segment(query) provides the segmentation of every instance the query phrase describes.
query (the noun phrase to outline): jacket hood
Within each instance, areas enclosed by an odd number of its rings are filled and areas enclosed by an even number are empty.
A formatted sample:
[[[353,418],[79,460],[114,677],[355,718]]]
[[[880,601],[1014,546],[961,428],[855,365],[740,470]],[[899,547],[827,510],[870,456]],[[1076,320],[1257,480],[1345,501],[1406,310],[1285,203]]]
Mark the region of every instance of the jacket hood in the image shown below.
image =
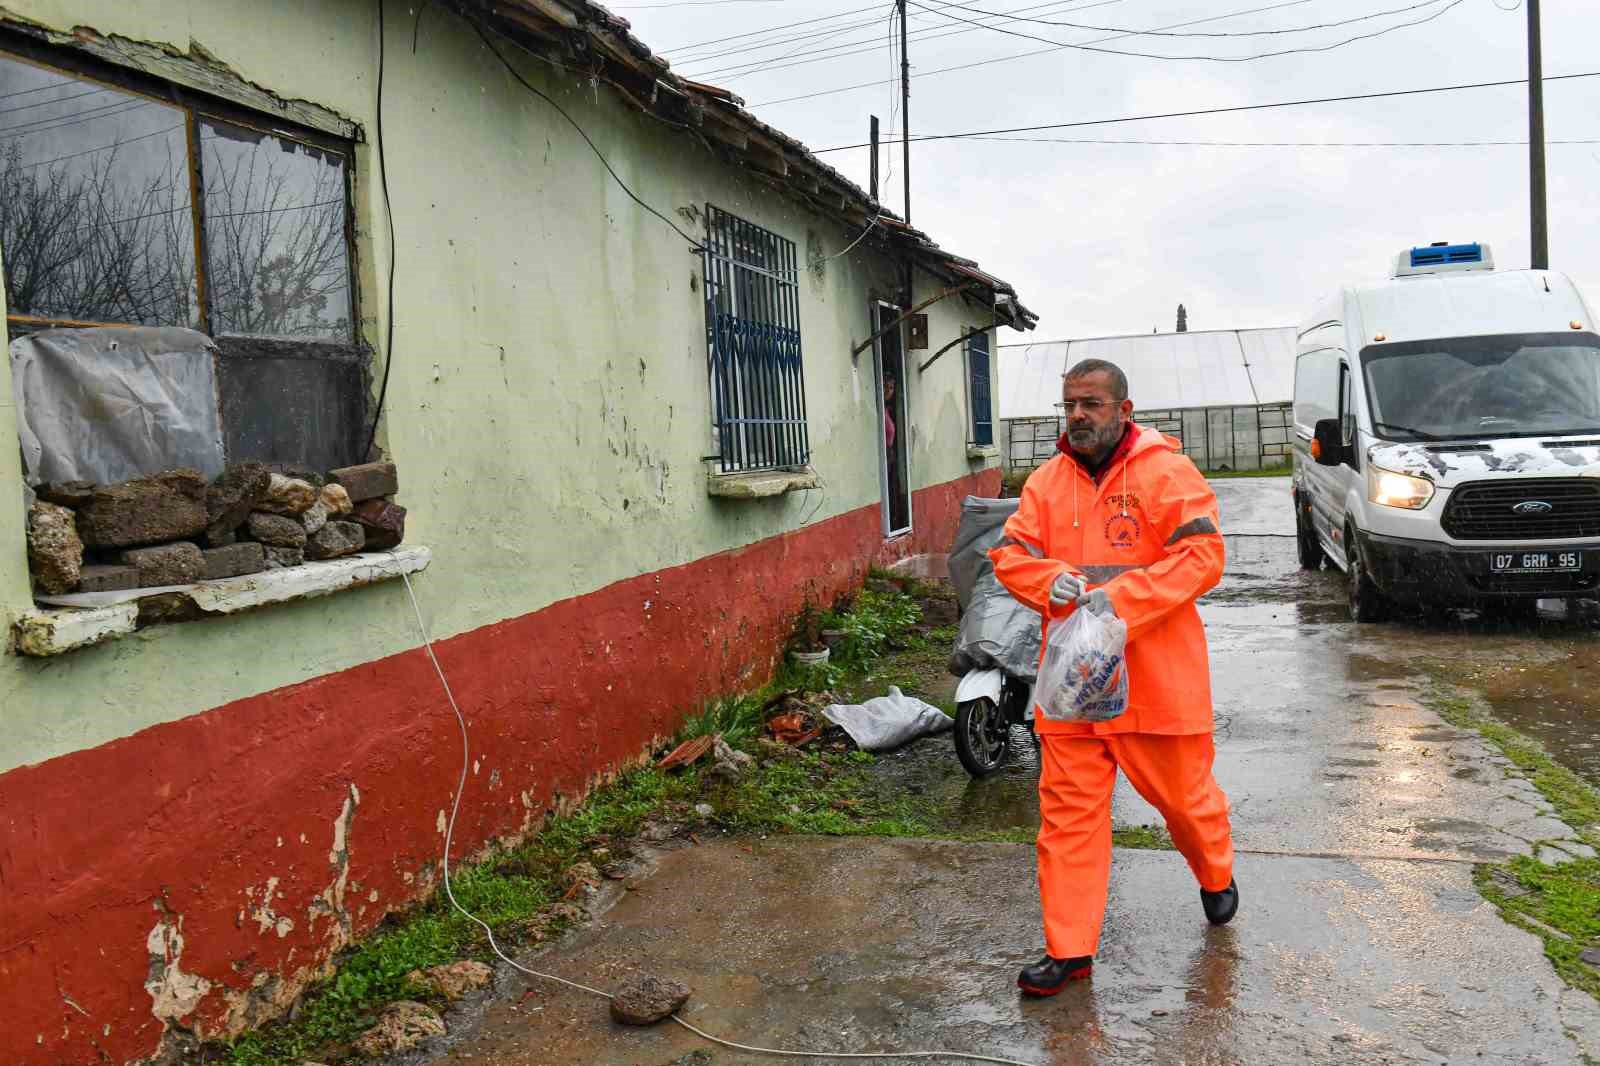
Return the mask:
[[[1161,448],[1175,452],[1181,452],[1181,442],[1156,430],[1141,426],[1130,419],[1131,434],[1119,443],[1109,465],[1113,465],[1119,457],[1130,461],[1138,455],[1151,450]],[[1058,453],[1077,463],[1076,456],[1072,453],[1066,432],[1058,438],[1057,447]]]

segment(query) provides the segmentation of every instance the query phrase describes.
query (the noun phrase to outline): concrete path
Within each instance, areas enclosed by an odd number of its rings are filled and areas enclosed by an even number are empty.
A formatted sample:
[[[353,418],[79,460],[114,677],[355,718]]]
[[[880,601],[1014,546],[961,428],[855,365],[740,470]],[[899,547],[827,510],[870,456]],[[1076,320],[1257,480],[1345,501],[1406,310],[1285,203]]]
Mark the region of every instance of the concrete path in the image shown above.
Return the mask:
[[[1473,861],[1526,853],[1555,839],[1581,850],[1531,785],[1506,777],[1503,760],[1472,733],[1455,730],[1423,706],[1413,656],[1539,644],[1538,633],[1455,632],[1412,626],[1355,627],[1346,620],[1341,575],[1297,571],[1291,541],[1276,534],[1289,505],[1281,478],[1219,482],[1230,549],[1229,577],[1202,606],[1210,637],[1218,719],[1218,777],[1233,802],[1242,908],[1233,926],[1213,931],[1203,922],[1192,877],[1175,853],[1118,850],[1108,916],[1094,977],[1052,1001],[1020,1001],[1012,987],[1017,967],[1040,954],[1039,914],[1031,846],[800,838],[726,841],[661,854],[657,869],[587,928],[529,962],[561,975],[605,988],[637,968],[682,979],[695,989],[684,1016],[733,1040],[820,1052],[955,1048],[1042,1064],[1209,1063],[1575,1063],[1600,1054],[1600,1006],[1563,986],[1534,937],[1505,924],[1473,888]],[[610,1023],[603,1000],[537,983],[526,1003],[503,997],[437,1061],[509,1064],[759,1063],[776,1059],[712,1047],[710,1059],[680,1058],[707,1045],[675,1025],[632,1031]],[[1025,761],[989,781],[967,781],[944,738],[933,738],[881,764],[938,802],[955,792],[977,826],[1034,825],[1033,770]],[[1128,826],[1158,819],[1123,783],[1115,801],[1115,821]]]

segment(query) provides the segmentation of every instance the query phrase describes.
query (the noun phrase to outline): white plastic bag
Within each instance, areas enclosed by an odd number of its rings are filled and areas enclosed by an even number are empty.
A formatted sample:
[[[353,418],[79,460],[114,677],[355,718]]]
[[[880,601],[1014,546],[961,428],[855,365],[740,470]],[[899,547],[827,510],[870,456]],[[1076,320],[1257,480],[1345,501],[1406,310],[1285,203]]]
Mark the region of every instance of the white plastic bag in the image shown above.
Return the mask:
[[[1045,718],[1061,721],[1106,721],[1120,716],[1126,710],[1129,692],[1125,655],[1127,626],[1121,619],[1078,608],[1064,622],[1052,623],[1047,637],[1035,692],[1035,701]]]

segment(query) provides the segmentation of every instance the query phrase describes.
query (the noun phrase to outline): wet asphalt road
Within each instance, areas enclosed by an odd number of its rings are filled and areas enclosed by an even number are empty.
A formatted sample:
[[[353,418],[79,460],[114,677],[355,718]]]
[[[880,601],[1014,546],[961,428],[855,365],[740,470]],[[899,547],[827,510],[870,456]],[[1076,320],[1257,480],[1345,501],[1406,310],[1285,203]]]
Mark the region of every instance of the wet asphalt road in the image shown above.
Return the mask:
[[[1357,627],[1347,621],[1341,574],[1299,572],[1283,524],[1289,515],[1285,482],[1259,480],[1218,483],[1231,558],[1225,582],[1201,605],[1210,640],[1218,732],[1217,777],[1232,801],[1242,901],[1239,919],[1221,931],[1205,926],[1191,876],[1176,853],[1117,850],[1103,942],[1093,978],[1051,1001],[1020,1001],[1012,985],[1017,965],[1039,955],[1040,933],[1031,846],[801,838],[722,842],[661,853],[655,873],[614,897],[595,923],[528,961],[537,968],[605,988],[637,968],[681,979],[695,988],[684,1017],[734,1040],[821,1052],[957,1048],[1034,1063],[1569,1063],[1600,1054],[1600,1006],[1560,983],[1535,938],[1503,923],[1472,885],[1473,862],[1527,852],[1573,835],[1476,734],[1452,728],[1424,705],[1439,672],[1543,740],[1566,764],[1595,777],[1595,698],[1583,682],[1598,640],[1590,626],[1551,621],[1508,628],[1458,618]],[[674,1025],[634,1031],[610,1023],[603,1000],[542,985],[521,1004],[522,978],[501,975],[501,995],[429,1062],[667,1065],[707,1044]],[[1036,825],[1031,744],[1019,738],[1014,764],[991,780],[968,781],[945,736],[926,740],[880,763],[887,786],[917,790],[964,829]],[[1124,782],[1113,815],[1120,826],[1158,821]],[[768,1057],[714,1047],[708,1063],[772,1062]]]

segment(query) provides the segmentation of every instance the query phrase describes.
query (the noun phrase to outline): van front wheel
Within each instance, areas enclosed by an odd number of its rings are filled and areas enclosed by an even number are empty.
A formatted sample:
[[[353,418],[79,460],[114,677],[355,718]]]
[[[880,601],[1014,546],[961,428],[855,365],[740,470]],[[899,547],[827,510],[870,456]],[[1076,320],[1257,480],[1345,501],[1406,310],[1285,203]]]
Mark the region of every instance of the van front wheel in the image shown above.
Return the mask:
[[[1390,603],[1370,577],[1363,560],[1353,530],[1347,530],[1346,545],[1348,567],[1350,611],[1352,619],[1359,623],[1373,623],[1385,621],[1391,613]]]

